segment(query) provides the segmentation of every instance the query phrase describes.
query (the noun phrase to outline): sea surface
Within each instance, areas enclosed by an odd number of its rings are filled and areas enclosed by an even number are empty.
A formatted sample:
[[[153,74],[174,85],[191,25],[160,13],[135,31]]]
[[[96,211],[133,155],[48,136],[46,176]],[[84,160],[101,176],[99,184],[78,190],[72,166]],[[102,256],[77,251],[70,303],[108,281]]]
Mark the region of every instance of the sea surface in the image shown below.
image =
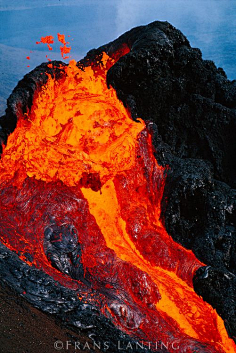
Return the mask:
[[[46,55],[52,59],[60,59],[59,43],[53,44],[53,51],[49,52],[45,44],[36,45],[36,41],[40,41],[41,36],[52,35],[56,38],[58,32],[65,35],[72,48],[71,53],[72,57],[79,61],[90,49],[98,47],[113,40],[126,31],[136,26],[144,25],[156,20],[168,21],[183,32],[189,40],[192,46],[200,48],[204,59],[213,60],[217,66],[224,69],[229,79],[236,79],[236,0],[230,0],[116,0],[112,1],[102,0],[10,0],[0,0],[0,66],[1,70],[0,91],[0,114],[4,112],[6,99],[19,80],[27,73],[42,62],[47,60]],[[25,59],[29,56],[30,60]]]

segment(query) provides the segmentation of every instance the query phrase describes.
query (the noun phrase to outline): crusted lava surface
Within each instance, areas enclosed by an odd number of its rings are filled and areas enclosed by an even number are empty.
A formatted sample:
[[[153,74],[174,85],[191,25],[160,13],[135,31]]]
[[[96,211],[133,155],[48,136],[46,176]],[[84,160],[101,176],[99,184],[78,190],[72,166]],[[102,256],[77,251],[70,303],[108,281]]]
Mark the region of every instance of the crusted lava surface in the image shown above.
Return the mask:
[[[149,25],[135,28],[108,44],[92,51],[77,65],[81,67],[90,65],[105,52],[115,59],[119,52],[127,52],[107,72],[107,84],[116,90],[118,97],[129,110],[135,122],[140,116],[146,123],[148,132],[152,134],[152,143],[155,148],[155,156],[159,165],[165,167],[166,178],[162,204],[162,219],[168,232],[176,242],[193,251],[197,258],[207,266],[198,269],[193,280],[196,293],[213,306],[224,321],[230,336],[235,339],[236,333],[236,297],[235,266],[236,262],[235,207],[235,132],[236,82],[228,80],[223,70],[216,68],[213,62],[202,59],[200,50],[191,47],[185,36],[167,22],[155,22]],[[31,255],[27,253],[19,254],[25,261],[20,260],[17,255],[1,245],[1,281],[7,284],[36,307],[48,313],[53,313],[65,323],[79,330],[85,330],[87,336],[95,333],[100,340],[107,340],[111,342],[113,337],[128,343],[131,339],[115,327],[108,318],[99,313],[92,300],[89,305],[77,297],[91,285],[90,275],[84,276],[84,269],[80,262],[81,254],[81,247],[76,245],[80,236],[68,220],[65,224],[49,221],[44,231],[44,252],[53,267],[75,279],[81,279],[80,290],[74,283],[68,288],[57,282],[42,271],[31,266]],[[0,121],[0,137],[5,144],[8,136],[15,129],[18,117],[30,112],[35,93],[47,82],[49,75],[59,79],[63,78],[62,63],[53,62],[51,68],[46,64],[42,64],[25,77],[17,86],[9,98],[6,114]],[[94,174],[81,179],[81,183],[96,190],[102,187]],[[63,196],[74,199],[65,187],[62,193],[51,198],[57,198],[63,205]],[[140,214],[141,207],[126,223],[132,228]],[[28,181],[25,188],[37,188],[36,183]],[[116,352],[117,344],[112,342],[109,352]],[[131,326],[137,319],[132,317],[127,323]],[[14,196],[14,191],[9,185],[7,191]],[[101,294],[109,298],[109,289]],[[123,180],[118,180],[117,189]],[[48,197],[46,188],[43,193]],[[115,301],[115,296],[108,299]],[[37,196],[42,205],[43,200]],[[117,311],[117,306],[111,307]]]

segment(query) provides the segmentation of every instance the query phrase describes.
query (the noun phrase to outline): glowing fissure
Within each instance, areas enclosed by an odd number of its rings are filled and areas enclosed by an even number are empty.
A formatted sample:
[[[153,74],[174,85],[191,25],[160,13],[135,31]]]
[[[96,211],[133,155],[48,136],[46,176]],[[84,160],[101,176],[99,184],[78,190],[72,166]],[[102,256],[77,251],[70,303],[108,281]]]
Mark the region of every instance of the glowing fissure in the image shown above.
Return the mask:
[[[92,67],[85,67],[83,71],[78,68],[75,61],[60,69],[65,71],[64,78],[57,81],[49,75],[47,83],[35,96],[31,112],[19,118],[16,130],[9,136],[7,146],[4,147],[0,167],[1,196],[0,201],[1,210],[0,223],[2,227],[1,240],[10,248],[23,254],[30,253],[33,257],[33,264],[51,275],[62,283],[73,286],[76,281],[84,288],[88,282],[103,298],[102,302],[97,304],[105,315],[109,317],[123,330],[138,339],[153,342],[174,340],[179,343],[180,351],[191,352],[202,345],[207,352],[235,352],[235,344],[228,337],[223,322],[216,312],[193,291],[192,278],[194,271],[202,265],[192,253],[173,241],[160,222],[161,201],[164,185],[164,169],[157,164],[153,154],[151,137],[142,120],[134,123],[113,89],[106,86],[106,72],[115,61],[104,54],[102,62]],[[61,244],[68,250],[63,255],[69,265],[60,264]],[[66,46],[65,38],[60,35],[59,40]],[[53,39],[47,37],[49,46]],[[70,242],[66,240],[65,232],[67,232]],[[171,345],[168,350],[175,352]]]

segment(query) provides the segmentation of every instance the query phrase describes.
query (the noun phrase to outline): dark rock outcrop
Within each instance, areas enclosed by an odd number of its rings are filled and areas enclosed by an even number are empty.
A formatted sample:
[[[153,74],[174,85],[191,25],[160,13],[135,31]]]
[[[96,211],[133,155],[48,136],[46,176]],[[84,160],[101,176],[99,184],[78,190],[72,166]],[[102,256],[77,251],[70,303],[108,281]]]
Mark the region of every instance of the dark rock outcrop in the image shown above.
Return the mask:
[[[233,273],[227,272],[221,269],[209,266],[205,267],[201,267],[197,272],[193,282],[196,293],[200,295],[208,302],[217,307],[218,314],[223,317],[226,328],[229,334],[232,338],[236,339],[235,335],[236,317],[235,319],[236,305],[236,277]]]
[[[221,68],[217,69],[213,62],[202,59],[200,50],[191,47],[186,37],[167,22],[154,22],[147,26],[133,29],[113,42],[94,51],[89,52],[85,60],[91,61],[93,56],[105,51],[111,55],[125,43],[130,47],[131,51],[117,62],[108,72],[107,83],[116,89],[118,96],[131,111],[133,118],[140,117],[149,123],[150,128],[153,132],[153,143],[157,160],[162,166],[168,166],[165,190],[162,205],[162,214],[167,230],[173,239],[194,252],[202,262],[215,268],[214,280],[205,278],[204,282],[195,280],[196,291],[215,308],[226,321],[228,330],[232,337],[236,335],[235,310],[228,310],[229,306],[235,307],[236,284],[230,273],[236,273],[236,206],[235,202],[236,170],[236,81],[229,81]],[[230,292],[222,288],[220,274],[224,273],[229,282]],[[206,287],[210,291],[219,286],[218,297],[206,295]]]
[[[236,337],[236,324],[235,303],[236,284],[234,275],[236,268],[236,203],[235,198],[236,174],[236,146],[235,142],[236,114],[236,81],[228,81],[223,69],[218,69],[212,61],[202,60],[200,49],[191,48],[186,37],[167,22],[154,22],[147,26],[137,27],[126,33],[113,42],[89,52],[79,65],[88,65],[105,50],[111,56],[127,45],[131,51],[124,56],[108,71],[107,84],[115,88],[118,96],[130,110],[133,118],[140,117],[145,120],[153,135],[153,143],[158,164],[168,166],[166,174],[166,186],[164,191],[162,216],[168,232],[175,240],[194,252],[199,259],[211,268],[198,270],[194,280],[195,290],[216,309],[225,321],[230,337]],[[2,128],[0,137],[5,141],[7,136],[15,127],[17,115],[27,113],[30,109],[35,91],[48,80],[45,74],[46,64],[42,64],[20,82],[8,100],[6,115],[0,121]],[[60,77],[61,73],[57,63],[54,63],[55,69],[49,70],[49,74]]]

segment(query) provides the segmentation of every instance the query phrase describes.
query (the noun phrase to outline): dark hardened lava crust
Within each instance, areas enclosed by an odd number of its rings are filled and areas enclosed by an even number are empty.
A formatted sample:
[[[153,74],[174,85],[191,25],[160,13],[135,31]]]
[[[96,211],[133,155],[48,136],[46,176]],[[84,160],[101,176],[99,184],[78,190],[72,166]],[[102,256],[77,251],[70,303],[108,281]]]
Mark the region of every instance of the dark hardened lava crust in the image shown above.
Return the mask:
[[[135,28],[124,34],[116,40],[97,49],[91,50],[78,65],[88,65],[104,51],[111,55],[122,49],[124,45],[129,47],[130,52],[121,58],[107,73],[107,83],[116,89],[118,97],[131,112],[133,119],[140,117],[145,120],[153,135],[153,143],[158,164],[168,167],[162,207],[162,217],[168,232],[173,239],[192,251],[206,266],[199,269],[193,279],[195,291],[213,306],[224,320],[229,335],[236,340],[236,236],[235,232],[236,208],[235,188],[236,184],[236,141],[236,81],[229,81],[222,68],[217,68],[212,61],[202,60],[201,51],[191,47],[186,37],[169,23],[156,21],[148,25]],[[91,307],[87,307],[76,299],[75,293],[57,283],[41,271],[31,267],[19,260],[18,256],[0,245],[0,266],[2,291],[8,295],[10,287],[14,292],[13,306],[18,305],[22,299],[23,292],[27,287],[27,292],[24,296],[33,307],[39,308],[46,313],[53,314],[47,318],[55,325],[55,318],[63,324],[86,337],[95,333],[100,339],[113,340],[113,338],[131,341],[108,320]],[[40,65],[20,81],[8,100],[6,114],[0,120],[0,138],[5,143],[9,134],[16,127],[17,115],[30,111],[34,94],[47,80],[46,72],[57,77],[63,75],[58,62],[53,62],[53,68],[49,69],[46,64]],[[108,352],[117,352],[115,342]],[[48,347],[47,352],[56,351]],[[10,315],[6,320],[12,320]],[[3,324],[0,331],[5,329]]]

